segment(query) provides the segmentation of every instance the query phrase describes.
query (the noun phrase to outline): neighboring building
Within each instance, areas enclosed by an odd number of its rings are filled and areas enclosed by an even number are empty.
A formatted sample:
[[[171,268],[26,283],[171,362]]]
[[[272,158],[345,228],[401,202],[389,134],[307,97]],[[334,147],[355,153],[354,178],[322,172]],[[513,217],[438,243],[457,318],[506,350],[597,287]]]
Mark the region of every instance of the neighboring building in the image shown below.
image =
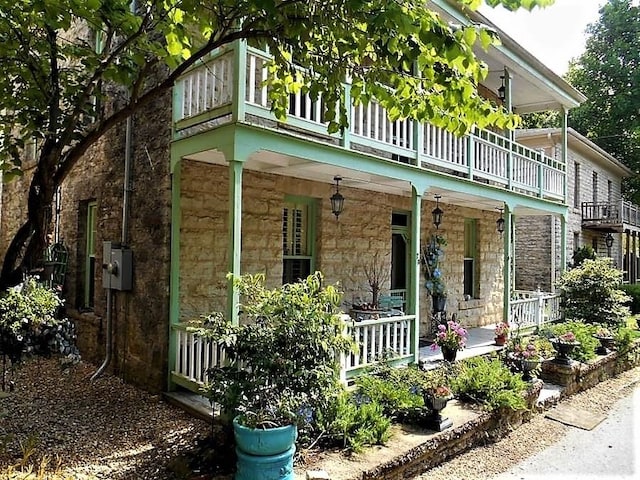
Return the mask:
[[[318,269],[330,283],[340,282],[345,292],[345,313],[360,299],[370,298],[363,267],[375,254],[388,260],[391,276],[382,294],[398,297],[407,315],[396,321],[383,318],[362,336],[375,350],[400,341],[399,355],[417,361],[419,337],[431,332],[431,300],[426,293],[418,259],[423,246],[435,229],[431,220],[437,194],[444,214],[438,232],[448,240],[443,270],[448,290],[448,311],[468,326],[487,325],[509,317],[512,286],[511,228],[513,215],[529,214],[567,216],[565,151],[552,158],[513,141],[512,135],[481,130],[460,138],[438,128],[409,121],[390,122],[377,103],[351,109],[350,127],[341,135],[328,135],[317,104],[302,96],[293,96],[287,123],[277,122],[269,111],[263,79],[266,54],[239,42],[218,51],[199,67],[191,70],[175,85],[173,103],[169,94],[133,118],[131,184],[125,187],[125,125],[99,142],[63,184],[59,228],[61,237],[71,252],[66,287],[69,311],[77,322],[80,347],[85,357],[99,363],[104,351],[107,305],[114,321],[114,372],[126,380],[156,391],[180,385],[195,389],[204,367],[215,360],[215,349],[207,349],[184,329],[184,322],[215,310],[226,311],[230,321],[238,322],[237,298],[228,287],[227,273],[265,273],[268,285],[275,287]],[[479,87],[481,94],[517,109],[519,113],[556,109],[566,121],[566,112],[585,98],[504,34],[501,45],[479,54],[489,67],[489,76]],[[133,252],[133,285],[131,291],[105,291],[103,241],[124,242]],[[22,213],[16,192],[26,189],[25,179],[5,186],[0,246],[5,248]],[[336,191],[334,177],[341,177],[340,192],[344,197],[344,212],[334,217],[329,199]],[[456,22],[466,21],[451,2],[433,1],[434,7]],[[496,220],[503,216],[507,234],[496,232]],[[130,192],[129,208],[122,208],[124,192]],[[472,19],[491,25],[486,18],[476,14]],[[370,361],[365,353],[358,366]]]
[[[615,265],[623,270],[625,282],[637,283],[638,279],[638,251],[640,235],[640,222],[639,207],[622,199],[621,188],[623,179],[634,174],[631,170],[594,143],[569,127],[568,133],[567,184],[567,203],[569,207],[566,231],[566,260],[570,262],[574,252],[583,245],[590,245],[598,255],[611,257]],[[560,246],[560,220],[549,215],[517,217],[515,240],[516,256],[516,288],[524,290],[534,290],[539,287],[544,291],[552,291],[554,283],[562,269]],[[540,151],[553,158],[561,158],[562,129],[546,128],[516,131],[516,137],[519,142]]]

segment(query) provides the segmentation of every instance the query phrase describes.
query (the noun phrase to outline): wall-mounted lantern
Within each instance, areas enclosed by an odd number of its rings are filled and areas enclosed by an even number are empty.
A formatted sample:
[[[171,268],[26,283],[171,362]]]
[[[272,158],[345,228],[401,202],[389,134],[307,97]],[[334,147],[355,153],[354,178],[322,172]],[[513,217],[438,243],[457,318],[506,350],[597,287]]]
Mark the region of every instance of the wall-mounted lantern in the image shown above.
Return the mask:
[[[344,206],[344,197],[339,192],[339,182],[342,181],[342,176],[334,176],[334,180],[336,183],[335,187],[336,189],[334,194],[330,198],[332,212],[335,216],[337,221],[339,215],[343,212]]]
[[[442,209],[440,209],[439,205],[439,201],[441,197],[441,196],[437,194],[433,196],[436,200],[436,207],[432,212],[433,223],[436,228],[437,230],[442,222],[443,214],[444,213]]]
[[[498,233],[502,235],[504,233],[505,227],[505,220],[503,216],[504,208],[500,207],[496,207],[500,214],[499,218],[496,221],[496,228]]]

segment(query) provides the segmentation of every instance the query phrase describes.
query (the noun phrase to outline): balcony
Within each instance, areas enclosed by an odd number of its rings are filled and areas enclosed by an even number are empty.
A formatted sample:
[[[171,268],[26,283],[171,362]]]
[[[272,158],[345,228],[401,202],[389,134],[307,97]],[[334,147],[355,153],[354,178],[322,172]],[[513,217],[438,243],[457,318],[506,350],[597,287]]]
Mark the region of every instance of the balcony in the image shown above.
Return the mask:
[[[177,83],[174,92],[174,139],[179,140],[235,122],[257,126],[283,134],[329,144],[348,153],[364,154],[386,161],[413,165],[424,170],[463,178],[533,197],[564,203],[565,198],[566,172],[565,164],[492,131],[475,129],[470,134],[460,137],[438,127],[409,120],[390,121],[384,108],[374,101],[366,105],[351,105],[349,127],[344,133],[329,135],[322,117],[322,98],[314,102],[309,96],[300,93],[291,95],[288,119],[285,123],[278,122],[270,112],[266,86],[268,53],[242,45],[236,45],[216,54],[184,75]]]
[[[588,229],[596,230],[606,232],[622,232],[629,227],[640,227],[640,207],[628,201],[621,200],[617,202],[583,202],[581,206],[582,214],[582,227]]]

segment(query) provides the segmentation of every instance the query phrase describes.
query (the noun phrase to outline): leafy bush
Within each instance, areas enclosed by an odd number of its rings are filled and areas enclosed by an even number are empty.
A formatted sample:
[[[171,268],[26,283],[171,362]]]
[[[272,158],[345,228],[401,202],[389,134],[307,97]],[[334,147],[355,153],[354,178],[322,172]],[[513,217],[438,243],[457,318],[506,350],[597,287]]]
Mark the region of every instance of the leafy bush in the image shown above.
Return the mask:
[[[588,259],[591,260],[595,260],[597,257],[596,253],[590,245],[584,245],[578,248],[574,253],[572,257],[573,263],[574,268],[581,266],[584,261]]]
[[[563,298],[564,313],[567,319],[581,321],[589,323],[598,323],[610,325],[619,325],[629,313],[628,309],[623,305],[630,299],[619,289],[622,281],[622,272],[612,266],[612,261],[608,258],[598,258],[594,260],[586,260],[578,267],[567,271],[563,273],[557,284]]]
[[[575,335],[575,340],[580,343],[571,353],[569,357],[581,362],[585,362],[596,357],[595,350],[600,342],[593,336],[599,326],[591,325],[576,321],[570,321],[546,326],[541,329],[540,334],[549,339],[571,332]]]
[[[515,410],[526,409],[526,402],[523,395],[529,385],[518,375],[514,375],[498,358],[488,359],[482,356],[461,361],[456,367],[458,371],[451,379],[451,385],[453,389],[460,398],[482,405],[489,409],[508,408]]]
[[[23,283],[0,294],[0,353],[6,354],[13,363],[19,362],[24,354],[49,354],[54,351],[58,351],[68,356],[73,360],[77,360],[79,356],[75,343],[75,329],[70,320],[61,316],[63,302],[53,290],[37,282],[37,278],[29,277]]]
[[[335,402],[330,406],[327,417],[329,421],[324,428],[329,435],[342,441],[343,446],[359,453],[367,445],[383,444],[389,439],[390,433],[391,420],[384,415],[382,406],[375,402],[356,402],[357,398],[345,391],[335,397]]]
[[[338,312],[340,294],[334,286],[322,286],[322,275],[317,272],[305,280],[270,290],[265,288],[263,275],[247,275],[234,279],[234,283],[244,297],[242,309],[249,323],[241,325],[231,325],[219,314],[210,315],[196,328],[190,328],[203,338],[223,345],[231,364],[225,367],[215,367],[209,370],[204,394],[230,415],[240,415],[241,424],[251,427],[283,425],[293,423],[308,426],[312,431],[316,425],[315,418],[319,411],[325,411],[341,389],[337,359],[340,353],[351,349],[351,341],[342,334],[343,328]]]
[[[391,378],[383,378],[382,377],[366,374],[356,378],[357,393],[356,394],[358,399],[366,402],[372,402],[381,406],[385,415],[392,416],[396,414],[398,410],[423,405],[422,397],[418,389],[407,383]]]
[[[614,337],[615,345],[618,352],[623,353],[628,352],[635,339],[640,337],[640,333],[632,329],[624,327],[622,327],[615,333]]]
[[[629,306],[631,313],[635,315],[640,313],[640,284],[625,284],[620,286],[620,289],[631,298]]]

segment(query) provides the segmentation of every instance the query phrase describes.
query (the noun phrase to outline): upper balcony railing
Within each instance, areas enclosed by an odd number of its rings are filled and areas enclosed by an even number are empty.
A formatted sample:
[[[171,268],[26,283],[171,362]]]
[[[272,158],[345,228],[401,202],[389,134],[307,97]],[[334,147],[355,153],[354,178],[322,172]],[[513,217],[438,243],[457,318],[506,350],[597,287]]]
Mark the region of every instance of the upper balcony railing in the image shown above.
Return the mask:
[[[429,124],[422,124],[408,119],[391,121],[385,109],[373,100],[368,105],[351,105],[348,131],[341,135],[328,135],[322,113],[323,109],[322,98],[313,101],[307,94],[291,94],[287,123],[301,132],[324,134],[328,140],[347,150],[361,152],[427,169],[453,174],[533,196],[559,201],[565,200],[566,170],[564,163],[546,156],[540,151],[533,150],[497,133],[475,128],[472,133],[461,137]],[[187,73],[177,82],[174,94],[174,118],[176,137],[180,138],[230,122],[235,118],[241,121],[259,123],[265,119],[275,122],[275,117],[271,114],[266,87],[268,54],[252,47],[236,47],[221,52]]]
[[[615,202],[582,202],[582,220],[583,226],[621,228],[626,225],[631,226],[640,227],[640,206],[627,201],[622,200]]]

